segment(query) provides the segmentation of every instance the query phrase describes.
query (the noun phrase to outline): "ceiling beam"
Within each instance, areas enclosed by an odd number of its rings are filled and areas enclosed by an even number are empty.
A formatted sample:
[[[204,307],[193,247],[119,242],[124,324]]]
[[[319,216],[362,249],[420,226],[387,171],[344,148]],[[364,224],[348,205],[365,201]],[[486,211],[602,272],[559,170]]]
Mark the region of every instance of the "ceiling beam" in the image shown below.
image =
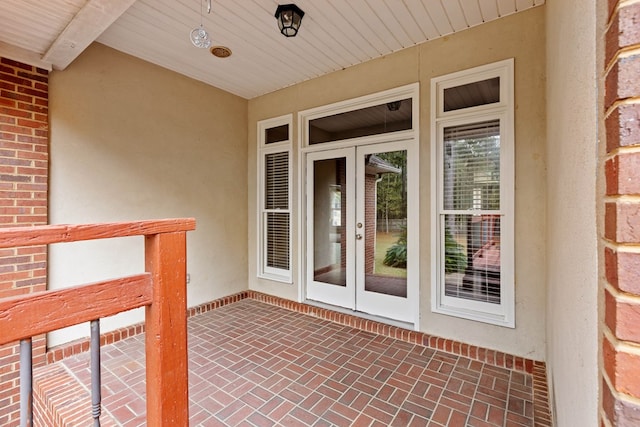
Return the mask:
[[[4,42],[0,41],[0,57],[8,58],[26,64],[34,66],[51,71],[52,69],[52,64],[43,60],[42,59],[39,53],[29,50]]]
[[[51,63],[56,70],[63,70],[72,62],[116,20],[137,0],[88,0],[85,5],[76,15],[51,45],[42,58],[43,62]]]

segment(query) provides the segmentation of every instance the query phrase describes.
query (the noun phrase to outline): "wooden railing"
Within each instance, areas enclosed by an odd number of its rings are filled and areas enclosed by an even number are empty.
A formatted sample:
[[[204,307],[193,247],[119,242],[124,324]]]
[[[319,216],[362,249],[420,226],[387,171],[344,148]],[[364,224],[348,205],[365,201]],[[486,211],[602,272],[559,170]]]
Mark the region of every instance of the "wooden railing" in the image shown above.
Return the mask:
[[[187,344],[186,281],[186,232],[195,229],[195,220],[190,218],[136,222],[80,225],[58,225],[0,229],[0,248],[30,246],[132,236],[145,236],[145,273],[127,277],[53,291],[46,291],[0,300],[0,345],[18,341],[30,341],[31,337],[69,326],[98,319],[136,308],[145,306],[146,352],[147,426],[187,426],[189,417]]]

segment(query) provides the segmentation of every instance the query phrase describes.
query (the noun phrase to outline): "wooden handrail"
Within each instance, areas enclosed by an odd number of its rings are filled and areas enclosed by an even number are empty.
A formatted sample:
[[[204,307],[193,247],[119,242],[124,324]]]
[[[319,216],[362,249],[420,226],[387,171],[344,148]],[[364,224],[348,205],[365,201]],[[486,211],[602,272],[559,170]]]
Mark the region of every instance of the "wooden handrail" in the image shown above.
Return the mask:
[[[189,231],[195,230],[195,219],[191,218],[169,219],[144,221],[75,225],[49,225],[29,227],[13,227],[0,229],[0,248],[41,245],[111,238],[135,236],[144,236],[163,233]]]
[[[56,291],[47,291],[0,300],[0,345],[135,308],[145,306],[147,397],[147,425],[151,427],[170,426],[187,426],[189,422],[186,287],[186,232],[195,229],[195,220],[191,218],[116,223],[77,225],[54,225],[0,229],[0,248],[29,246],[121,237],[145,236],[145,273]]]
[[[0,300],[0,345],[27,338],[81,323],[105,317],[147,305],[152,304],[152,288],[151,273],[144,274],[87,285],[77,286],[55,291],[44,291]]]

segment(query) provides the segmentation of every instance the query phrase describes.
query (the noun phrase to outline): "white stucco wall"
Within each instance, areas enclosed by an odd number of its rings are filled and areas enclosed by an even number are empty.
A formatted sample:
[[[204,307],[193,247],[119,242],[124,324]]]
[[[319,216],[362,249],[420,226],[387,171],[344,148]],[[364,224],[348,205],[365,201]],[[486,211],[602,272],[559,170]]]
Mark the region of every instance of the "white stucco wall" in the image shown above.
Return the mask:
[[[244,290],[247,286],[246,177],[247,101],[238,97],[98,44],[92,44],[66,71],[52,71],[50,78],[50,141],[51,145],[50,194],[50,223],[90,223],[178,217],[196,217],[196,230],[187,235],[188,305],[193,306]],[[49,285],[51,289],[144,271],[144,247],[142,237],[54,246],[50,249]],[[103,320],[103,331],[142,321],[143,313],[139,310]],[[52,334],[49,346],[88,335],[88,325]]]
[[[249,172],[248,185],[249,287],[254,290],[294,300],[300,299],[298,265],[293,265],[294,283],[290,285],[257,278],[256,205],[256,125],[257,121],[357,97],[416,82],[420,83],[420,284],[420,330],[431,334],[539,360],[545,359],[545,213],[546,209],[545,186],[545,38],[544,7],[539,7],[439,39],[287,88],[249,101],[248,146]],[[508,58],[515,58],[516,198],[516,267],[516,328],[512,329],[431,313],[431,301],[430,206],[430,131],[429,114],[431,78]],[[294,196],[298,196],[298,138],[297,121],[294,115]],[[301,249],[297,246],[299,229],[295,228],[293,238],[294,260]],[[294,225],[298,219],[298,201],[294,199]]]
[[[547,162],[548,166],[547,189],[547,353],[547,365],[556,425],[560,427],[587,426],[598,426],[598,285],[596,187],[598,143],[598,93],[597,82],[600,74],[597,67],[596,0],[547,1]]]

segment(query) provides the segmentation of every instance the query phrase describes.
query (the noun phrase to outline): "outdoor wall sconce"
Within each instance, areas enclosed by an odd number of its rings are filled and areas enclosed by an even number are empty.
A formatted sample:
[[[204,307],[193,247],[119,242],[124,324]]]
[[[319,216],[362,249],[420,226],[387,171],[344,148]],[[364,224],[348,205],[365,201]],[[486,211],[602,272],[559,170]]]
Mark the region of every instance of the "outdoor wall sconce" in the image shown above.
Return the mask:
[[[278,26],[282,34],[287,37],[295,37],[298,31],[305,12],[294,4],[287,4],[285,5],[278,5],[275,15],[278,22]]]

